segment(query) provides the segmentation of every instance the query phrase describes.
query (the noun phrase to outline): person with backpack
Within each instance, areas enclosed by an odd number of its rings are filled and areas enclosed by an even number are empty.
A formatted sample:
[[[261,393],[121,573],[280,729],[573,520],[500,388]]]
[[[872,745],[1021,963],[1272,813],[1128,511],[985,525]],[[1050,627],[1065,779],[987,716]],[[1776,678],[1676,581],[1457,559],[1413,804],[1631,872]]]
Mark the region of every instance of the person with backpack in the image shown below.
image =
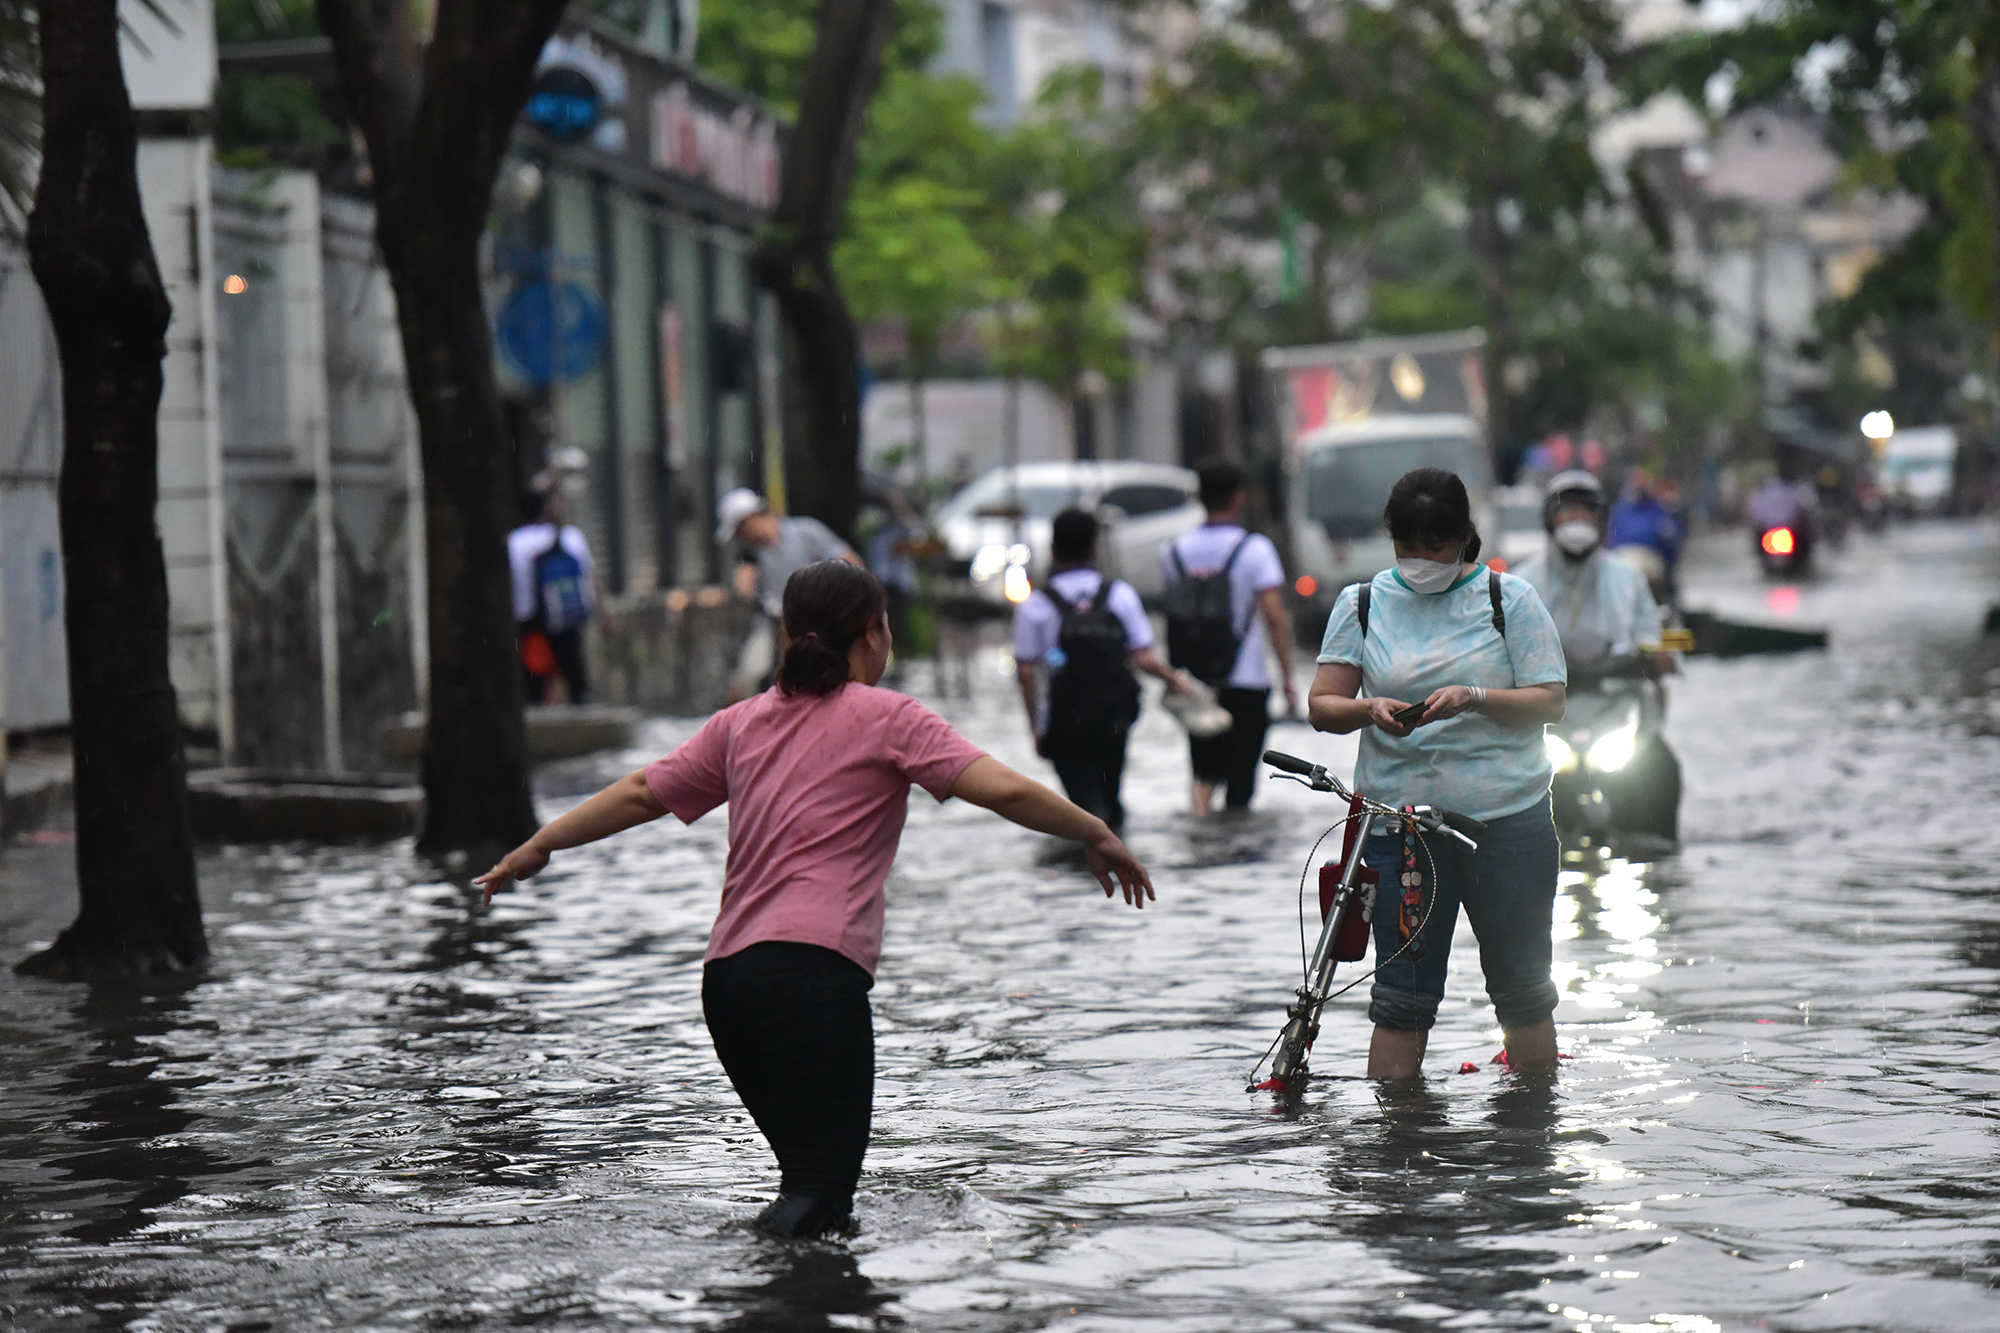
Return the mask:
[[[1278,552],[1267,536],[1248,532],[1241,523],[1246,501],[1245,474],[1239,465],[1221,460],[1198,469],[1199,495],[1207,514],[1205,524],[1161,546],[1169,660],[1215,690],[1218,702],[1233,717],[1230,729],[1210,737],[1190,736],[1193,814],[1200,819],[1209,813],[1216,787],[1224,786],[1227,809],[1247,810],[1257,782],[1257,767],[1269,722],[1270,672],[1263,638],[1254,629],[1261,617],[1280,673],[1288,715],[1297,713],[1298,701],[1291,656],[1292,621],[1282,595],[1286,577]]]
[[[669,814],[688,825],[727,803],[729,847],[717,917],[704,954],[701,1007],[722,1067],[778,1160],[780,1193],[754,1220],[759,1231],[782,1237],[813,1237],[847,1226],[870,1134],[875,1063],[870,993],[884,944],[885,882],[897,852],[914,784],[942,803],[953,796],[1031,830],[1081,843],[1097,885],[1138,909],[1155,896],[1147,870],[1104,822],[991,757],[910,696],[878,687],[892,651],[884,590],[864,568],[825,559],[791,575],[781,601],[782,644],[776,687],[717,713],[674,752],[610,785],[545,826],[473,882],[491,896],[545,869],[553,855]]]
[[[1153,629],[1137,592],[1121,580],[1106,584],[1095,565],[1099,525],[1093,514],[1072,507],[1053,519],[1051,572],[1046,582],[1017,607],[1014,621],[1013,648],[1022,695],[1039,754],[1052,763],[1069,799],[1118,830],[1125,819],[1120,793],[1129,729],[1140,711],[1140,687],[1132,666],[1163,679],[1173,692],[1187,689],[1180,677],[1155,653]]]
[[[1507,1064],[1515,1070],[1552,1068],[1558,1059],[1553,1019],[1559,993],[1552,979],[1552,919],[1560,855],[1549,798],[1553,774],[1543,730],[1565,714],[1567,669],[1556,626],[1531,584],[1477,563],[1481,544],[1464,483],[1449,471],[1426,467],[1407,472],[1392,489],[1384,513],[1397,566],[1342,590],[1331,611],[1308,700],[1314,728],[1342,735],[1362,730],[1354,788],[1390,806],[1433,804],[1485,822],[1475,852],[1450,839],[1394,832],[1371,836],[1362,856],[1382,885],[1372,918],[1377,956],[1369,1014],[1375,1025],[1366,1066],[1370,1078],[1417,1077],[1444,989],[1453,933],[1461,905],[1476,936],[1488,994],[1505,1035]]]
[[[587,702],[587,676],[582,638],[584,625],[598,612],[606,634],[617,632],[597,579],[588,541],[579,529],[565,522],[559,480],[548,476],[523,500],[523,524],[510,533],[508,545],[518,643],[527,703],[547,703],[550,685],[560,675],[567,703]]]

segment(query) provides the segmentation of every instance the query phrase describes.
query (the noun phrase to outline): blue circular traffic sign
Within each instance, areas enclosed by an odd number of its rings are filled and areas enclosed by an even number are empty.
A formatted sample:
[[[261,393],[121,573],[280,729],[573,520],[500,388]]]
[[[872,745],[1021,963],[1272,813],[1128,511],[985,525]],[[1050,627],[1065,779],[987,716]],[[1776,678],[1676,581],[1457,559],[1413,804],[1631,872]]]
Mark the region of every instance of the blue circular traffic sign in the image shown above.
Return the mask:
[[[563,380],[578,379],[594,368],[601,353],[605,330],[604,308],[596,296],[577,283],[539,280],[518,286],[502,304],[495,317],[496,344],[512,371],[532,386],[549,384],[552,370]]]

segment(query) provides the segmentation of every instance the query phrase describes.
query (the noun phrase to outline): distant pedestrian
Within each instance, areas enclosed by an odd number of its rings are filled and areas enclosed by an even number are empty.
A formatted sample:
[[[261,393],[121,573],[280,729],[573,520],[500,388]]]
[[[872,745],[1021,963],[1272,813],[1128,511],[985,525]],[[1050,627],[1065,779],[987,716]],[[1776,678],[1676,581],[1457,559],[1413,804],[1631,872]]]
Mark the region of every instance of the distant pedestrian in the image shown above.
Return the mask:
[[[548,476],[523,501],[523,523],[510,533],[508,546],[518,650],[523,669],[525,697],[532,704],[548,703],[551,685],[560,678],[565,701],[576,705],[587,701],[588,687],[582,630],[595,613],[607,634],[617,631],[609,612],[585,534],[566,522],[559,480]]]
[[[1014,652],[1019,682],[1039,753],[1050,761],[1071,800],[1119,829],[1124,821],[1121,786],[1130,726],[1139,715],[1141,691],[1133,667],[1165,680],[1172,691],[1185,689],[1178,675],[1154,651],[1154,633],[1138,594],[1124,581],[1106,583],[1095,564],[1100,526],[1093,515],[1078,508],[1057,513],[1052,526],[1052,567],[1048,581],[1016,609],[1014,625]]]
[[[1669,503],[1670,489],[1654,480],[1644,468],[1633,468],[1629,474],[1623,495],[1612,505],[1604,525],[1603,545],[1610,551],[1633,549],[1646,554],[1645,565],[1658,570],[1657,589],[1670,603],[1677,600],[1677,565],[1686,533],[1686,523],[1676,504]]]
[[[892,687],[900,682],[902,660],[909,654],[912,639],[910,614],[917,585],[917,567],[911,548],[924,538],[924,522],[899,487],[884,479],[864,479],[864,493],[882,516],[868,542],[867,567],[884,586],[892,633],[896,643],[903,646],[887,677]]]
[[[745,487],[727,492],[718,506],[717,544],[737,543],[745,558],[735,571],[734,588],[739,596],[756,604],[763,615],[746,639],[730,681],[729,700],[733,703],[767,688],[776,663],[776,626],[780,617],[782,594],[793,572],[829,557],[859,564],[861,560],[844,541],[816,518],[772,515],[761,496]]]
[[[1199,469],[1199,496],[1207,512],[1205,525],[1163,545],[1160,558],[1164,583],[1170,661],[1210,686],[1235,721],[1228,731],[1209,737],[1191,736],[1192,810],[1197,819],[1208,815],[1217,786],[1225,787],[1227,809],[1249,808],[1269,720],[1270,673],[1264,638],[1256,633],[1256,620],[1262,620],[1280,675],[1288,716],[1299,709],[1291,652],[1292,621],[1282,595],[1286,577],[1277,550],[1268,538],[1248,531],[1241,525],[1246,502],[1244,472],[1238,465],[1222,460]]]
[[[794,574],[782,594],[784,649],[775,688],[718,713],[674,753],[615,783],[546,826],[477,880],[487,897],[546,867],[552,853],[597,840],[670,812],[686,824],[727,802],[729,851],[719,914],[706,950],[701,1002],[718,1057],[781,1166],[780,1196],[757,1217],[758,1227],[778,1236],[814,1236],[847,1224],[870,1130],[874,1059],[870,991],[882,947],[885,879],[897,850],[913,783],[941,802],[954,795],[1032,830],[1080,842],[1103,890],[1139,907],[1154,894],[1146,870],[1104,822],[985,754],[907,694],[876,688],[892,650],[882,588],[864,569],[825,560]]]

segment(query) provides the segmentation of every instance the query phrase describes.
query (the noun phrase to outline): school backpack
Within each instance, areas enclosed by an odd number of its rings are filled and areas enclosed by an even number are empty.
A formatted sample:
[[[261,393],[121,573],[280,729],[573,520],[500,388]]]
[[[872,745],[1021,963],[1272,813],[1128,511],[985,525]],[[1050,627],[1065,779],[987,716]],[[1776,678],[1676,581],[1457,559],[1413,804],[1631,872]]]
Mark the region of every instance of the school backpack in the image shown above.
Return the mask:
[[[1249,628],[1248,620],[1239,627],[1234,614],[1230,574],[1236,560],[1251,538],[1247,532],[1233,547],[1221,568],[1199,577],[1190,577],[1176,543],[1167,547],[1175,572],[1163,595],[1170,663],[1212,686],[1223,686],[1233,670]]]
[[[1128,663],[1129,646],[1125,627],[1108,605],[1115,583],[1105,582],[1094,596],[1070,602],[1046,584],[1040,590],[1057,606],[1062,618],[1055,652],[1050,654],[1049,705],[1049,732],[1060,735],[1110,731],[1130,724],[1138,716],[1141,688]]]
[[[589,618],[590,610],[584,584],[584,573],[580,562],[565,547],[561,539],[561,529],[557,529],[555,538],[548,549],[536,556],[533,565],[533,579],[537,601],[537,623],[549,634],[561,633],[581,625]]]

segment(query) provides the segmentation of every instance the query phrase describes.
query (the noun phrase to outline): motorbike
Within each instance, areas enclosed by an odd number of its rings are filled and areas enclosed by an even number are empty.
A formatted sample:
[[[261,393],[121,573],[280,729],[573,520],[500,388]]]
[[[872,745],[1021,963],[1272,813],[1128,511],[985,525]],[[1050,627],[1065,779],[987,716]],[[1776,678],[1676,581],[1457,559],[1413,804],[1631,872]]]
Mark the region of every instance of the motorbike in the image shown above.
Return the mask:
[[[1759,489],[1745,507],[1753,539],[1753,550],[1763,572],[1771,578],[1800,578],[1810,573],[1819,534],[1816,497],[1810,488],[1774,481]]]
[[[1566,716],[1546,730],[1545,741],[1555,773],[1552,794],[1555,821],[1566,847],[1615,845],[1647,839],[1671,843],[1678,840],[1678,809],[1681,792],[1680,763],[1662,736],[1666,696],[1652,654],[1638,650],[1619,650],[1597,636],[1568,635],[1563,638],[1569,673]]]
[[[1795,519],[1791,522],[1773,525],[1756,533],[1756,549],[1761,568],[1767,576],[1782,578],[1800,577],[1810,572],[1815,541],[1813,525],[1802,519]]]

